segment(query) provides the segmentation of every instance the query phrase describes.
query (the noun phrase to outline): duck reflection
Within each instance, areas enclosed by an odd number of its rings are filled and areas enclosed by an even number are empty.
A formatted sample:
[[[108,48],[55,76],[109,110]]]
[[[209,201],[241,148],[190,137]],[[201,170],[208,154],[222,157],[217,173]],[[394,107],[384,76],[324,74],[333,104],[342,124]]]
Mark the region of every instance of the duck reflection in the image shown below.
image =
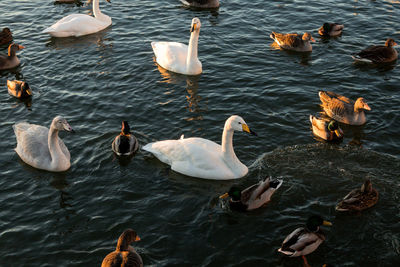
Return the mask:
[[[189,76],[175,73],[168,71],[160,66],[156,63],[155,63],[162,77],[162,82],[170,84],[178,84],[186,82],[186,90],[188,94],[186,96],[187,104],[185,108],[193,115],[184,119],[188,121],[199,120],[203,120],[203,116],[200,114],[206,110],[200,108],[200,104],[202,97],[198,94],[199,82],[201,75],[193,76]]]
[[[288,55],[293,58],[297,58],[300,57],[300,61],[298,63],[302,65],[306,66],[310,65],[309,61],[311,60],[311,52],[298,52],[285,49],[281,48],[274,40],[274,42],[270,44],[271,49],[276,50],[281,50],[285,52]]]
[[[80,48],[85,47],[85,48],[91,45],[95,45],[101,48],[107,48],[112,47],[112,44],[105,43],[105,41],[110,41],[110,39],[105,37],[107,33],[112,29],[109,27],[99,32],[79,37],[66,37],[60,38],[54,37],[50,37],[48,42],[46,43],[46,47],[58,50],[63,49],[69,49],[71,48],[76,49]]]

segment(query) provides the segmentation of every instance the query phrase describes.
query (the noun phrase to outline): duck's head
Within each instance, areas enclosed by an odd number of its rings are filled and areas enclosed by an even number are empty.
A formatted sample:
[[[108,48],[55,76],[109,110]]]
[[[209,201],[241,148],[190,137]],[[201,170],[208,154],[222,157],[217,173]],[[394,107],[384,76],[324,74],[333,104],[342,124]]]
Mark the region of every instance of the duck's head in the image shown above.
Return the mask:
[[[233,186],[228,192],[224,194],[219,197],[221,199],[223,199],[229,196],[231,197],[233,201],[240,201],[241,199],[241,189],[235,186]]]
[[[236,115],[232,115],[231,117],[227,119],[226,123],[224,128],[228,130],[241,131],[243,131],[251,134],[257,136],[257,134],[249,128],[245,121],[240,116]]]
[[[6,28],[3,28],[2,32],[5,34],[11,34],[11,32],[9,28],[5,27]]]
[[[16,52],[25,48],[24,46],[16,44],[17,43],[13,43],[9,45],[8,50],[8,56],[12,56],[15,55]]]
[[[331,120],[328,125],[328,127],[327,127],[329,131],[334,132],[338,138],[342,138],[343,134],[343,132],[339,126],[339,125],[336,121],[332,120]]]
[[[371,109],[367,103],[364,98],[361,97],[357,99],[354,106],[355,110],[358,110],[362,109],[370,111]]]
[[[121,234],[118,240],[117,246],[117,250],[127,250],[129,246],[132,242],[136,242],[141,240],[139,236],[137,234],[133,229],[127,229]]]
[[[361,187],[360,191],[363,193],[368,193],[372,191],[372,184],[370,180],[368,178],[363,184]]]
[[[330,23],[324,23],[323,26],[320,27],[319,32],[320,35],[327,35],[329,32],[331,28],[330,25]]]
[[[395,39],[390,38],[386,40],[385,45],[385,46],[390,47],[396,46],[398,44],[393,40]]]
[[[319,226],[323,225],[327,226],[331,226],[333,224],[329,222],[324,220],[323,219],[321,216],[317,215],[312,215],[314,216],[310,216],[307,221],[306,226],[307,229],[313,232],[315,232],[319,230]]]
[[[310,33],[306,32],[305,32],[302,37],[303,42],[304,41],[308,41],[315,42],[315,40],[311,35]]]
[[[201,25],[200,19],[196,17],[192,19],[191,28],[190,32],[200,31]]]
[[[23,94],[25,94],[29,96],[32,96],[33,94],[33,93],[28,83],[26,82],[22,82],[21,89]]]
[[[128,135],[132,132],[130,132],[130,127],[127,121],[122,121],[121,133],[124,135]]]
[[[56,129],[60,131],[64,130],[70,132],[74,133],[75,132],[66,120],[66,119],[61,116],[57,116],[53,119],[51,127]]]

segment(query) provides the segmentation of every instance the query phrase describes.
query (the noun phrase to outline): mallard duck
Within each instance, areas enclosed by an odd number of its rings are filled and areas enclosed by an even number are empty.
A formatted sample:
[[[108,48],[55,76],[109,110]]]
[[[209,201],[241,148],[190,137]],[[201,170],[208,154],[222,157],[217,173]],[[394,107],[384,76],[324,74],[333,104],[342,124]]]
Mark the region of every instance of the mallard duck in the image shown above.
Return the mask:
[[[202,73],[202,64],[198,58],[198,44],[199,36],[201,25],[200,19],[195,17],[192,20],[190,31],[191,32],[189,41],[188,45],[176,42],[151,42],[152,49],[155,55],[157,64],[166,69],[170,71],[182,74],[189,75],[198,75]]]
[[[360,189],[355,189],[345,196],[336,207],[336,210],[344,212],[351,211],[360,211],[364,210],[373,206],[377,203],[378,199],[378,193],[372,186],[371,182],[368,178],[361,187]]]
[[[301,52],[308,52],[312,51],[312,46],[310,42],[315,42],[315,40],[311,35],[311,34],[307,32],[302,35],[295,33],[290,33],[286,34],[274,32],[273,31],[270,35],[270,36],[280,47],[285,49],[290,50]]]
[[[251,130],[243,119],[239,116],[233,115],[226,120],[223,132],[221,145],[209,140],[202,138],[184,138],[183,136],[178,140],[167,140],[150,143],[144,146],[143,149],[153,154],[161,161],[171,166],[171,169],[182,174],[205,179],[222,180],[236,179],[244,176],[248,173],[248,169],[236,156],[232,145],[234,131],[246,132],[255,135],[257,134]]]
[[[11,69],[17,67],[20,63],[20,61],[16,55],[16,52],[25,48],[24,46],[13,43],[14,44],[10,44],[8,48],[8,56],[0,55],[0,70]]]
[[[336,23],[324,23],[323,26],[320,27],[318,33],[322,36],[324,37],[331,36],[331,37],[338,36],[341,34],[343,29],[344,29],[344,25]]]
[[[14,124],[13,127],[17,141],[17,146],[15,150],[22,160],[33,167],[49,171],[60,172],[68,170],[71,166],[70,159],[70,152],[62,140],[58,136],[59,131],[75,132],[73,130],[66,120],[61,116],[56,116],[53,120],[49,129],[43,126],[23,122]]]
[[[28,83],[23,81],[13,80],[14,81],[7,80],[8,93],[13,96],[19,98],[26,98],[32,96],[33,93]]]
[[[219,7],[219,0],[180,0],[183,4],[194,7],[203,8],[215,8]]]
[[[322,103],[321,105],[327,115],[335,120],[346,124],[353,125],[362,125],[366,123],[366,118],[364,110],[371,110],[371,109],[363,98],[361,97],[354,101],[348,98],[330,91],[319,91],[319,96]]]
[[[43,30],[42,33],[47,33],[54,37],[68,37],[73,36],[77,37],[94,33],[98,32],[106,28],[112,24],[112,19],[108,16],[102,13],[99,8],[99,0],[93,0],[92,10],[93,10],[94,17],[86,14],[71,14],[61,19],[51,26]],[[110,2],[110,0],[105,1]]]
[[[352,58],[357,61],[371,63],[386,63],[391,62],[397,60],[398,56],[398,52],[393,47],[397,45],[397,43],[391,38],[390,38],[386,40],[385,46],[371,46],[367,48],[356,54],[352,55]]]
[[[140,241],[140,238],[135,231],[131,229],[126,229],[120,236],[117,243],[116,250],[108,254],[103,260],[101,267],[143,267],[143,262],[141,257],[136,251],[130,244],[135,241]]]
[[[12,33],[11,33],[10,29],[6,27],[7,28],[3,28],[3,29],[0,33],[0,45],[4,45],[8,44],[13,41]]]
[[[273,194],[281,185],[283,181],[277,179],[271,181],[271,177],[266,177],[265,181],[261,181],[257,184],[255,184],[243,190],[242,190],[237,187],[232,187],[229,192],[222,195],[218,198],[225,198],[229,196],[231,197],[229,203],[231,208],[243,211],[248,211],[256,209],[268,203],[270,199]]]
[[[312,125],[312,130],[314,135],[323,139],[323,140],[330,141],[334,141],[341,140],[343,137],[343,132],[336,121],[332,120],[328,122],[328,121],[321,119],[319,119],[311,115],[310,116],[310,121]]]
[[[121,132],[114,140],[112,143],[112,150],[119,156],[127,156],[131,155],[137,151],[139,146],[138,142],[135,136],[131,133],[129,125],[127,121],[122,121],[122,125]]]
[[[324,234],[320,228],[321,225],[329,226],[333,225],[329,222],[324,220],[318,215],[314,215],[309,217],[305,226],[306,227],[300,227],[295,230],[285,238],[280,249],[279,247],[278,251],[288,256],[293,257],[302,256],[305,266],[309,266],[305,256],[311,253],[318,248],[319,245],[326,239]]]

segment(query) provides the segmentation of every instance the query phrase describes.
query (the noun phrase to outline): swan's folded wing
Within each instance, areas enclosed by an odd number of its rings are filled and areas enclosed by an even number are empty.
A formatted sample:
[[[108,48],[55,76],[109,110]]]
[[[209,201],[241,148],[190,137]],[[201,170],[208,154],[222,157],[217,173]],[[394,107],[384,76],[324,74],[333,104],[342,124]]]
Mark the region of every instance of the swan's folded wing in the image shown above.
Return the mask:
[[[188,46],[184,44],[176,42],[152,42],[151,44],[158,64],[162,67],[171,71],[177,72],[181,72],[185,69],[188,50]]]
[[[42,126],[25,123],[18,123],[13,126],[14,130],[17,140],[17,144],[16,151],[23,160],[28,163],[32,163],[31,165],[35,166],[43,159],[49,160],[50,156],[48,148],[48,128]]]
[[[75,36],[78,36],[96,32],[102,29],[102,23],[98,20],[93,17],[87,15],[81,14],[73,14],[62,19],[48,28],[43,31],[45,33],[55,32],[76,33]]]

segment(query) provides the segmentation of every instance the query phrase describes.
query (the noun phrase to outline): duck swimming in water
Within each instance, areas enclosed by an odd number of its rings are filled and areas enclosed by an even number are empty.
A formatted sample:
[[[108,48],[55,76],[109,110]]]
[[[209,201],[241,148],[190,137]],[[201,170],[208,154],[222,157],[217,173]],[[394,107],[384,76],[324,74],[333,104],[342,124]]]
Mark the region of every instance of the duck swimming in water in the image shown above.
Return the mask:
[[[377,203],[379,194],[372,186],[371,182],[368,178],[361,187],[362,188],[355,189],[345,196],[336,207],[336,210],[342,212],[356,211],[356,212],[364,210],[373,206]]]
[[[221,198],[225,198],[229,196],[232,198],[229,201],[230,207],[237,210],[244,211],[248,211],[256,209],[266,204],[270,201],[271,197],[276,190],[281,186],[283,181],[277,179],[272,181],[270,177],[266,177],[265,181],[261,181],[257,184],[255,184],[243,190],[242,190],[237,187],[232,187],[229,192],[224,194],[219,197]]]
[[[312,125],[312,130],[314,135],[327,141],[334,141],[341,140],[343,137],[343,132],[336,121],[332,120],[328,122],[322,119],[319,119],[311,115],[310,116],[310,121]]]
[[[311,34],[307,32],[302,35],[295,33],[290,33],[286,34],[282,33],[272,32],[270,36],[281,48],[294,51],[301,52],[310,52],[312,51],[312,47],[311,42],[315,42],[315,40],[311,35]]]
[[[373,63],[387,63],[395,61],[398,57],[398,53],[394,47],[398,44],[392,38],[388,38],[390,39],[387,39],[384,46],[380,45],[381,46],[371,46],[352,56],[353,59],[360,62]]]
[[[143,267],[143,262],[141,257],[132,246],[129,245],[133,242],[141,241],[135,230],[130,229],[126,229],[119,237],[115,251],[108,254],[103,260],[101,267]]]
[[[179,0],[185,5],[200,8],[216,8],[220,6],[219,0]]]
[[[0,70],[12,69],[20,65],[20,61],[16,55],[16,52],[25,48],[24,46],[13,43],[11,44],[10,44],[8,48],[8,52],[7,56],[1,55],[0,56]]]
[[[366,123],[366,117],[364,111],[367,110],[371,110],[371,109],[365,100],[361,97],[354,101],[344,96],[328,91],[320,91],[319,96],[322,103],[321,106],[327,115],[335,120],[345,124],[354,125],[362,125]]]
[[[112,150],[119,156],[127,156],[131,155],[137,151],[139,147],[138,141],[137,140],[135,136],[131,133],[130,128],[130,127],[127,121],[123,121],[122,124],[121,133],[116,137],[112,143]]]
[[[329,37],[327,36],[333,37],[341,35],[343,28],[344,30],[344,25],[336,23],[324,23],[323,26],[320,27],[318,32],[320,35],[324,37]]]
[[[13,96],[19,98],[25,98],[29,97],[33,95],[33,93],[28,83],[23,81],[13,80],[14,81],[7,80],[8,93]]]
[[[305,256],[311,253],[317,249],[322,242],[326,239],[325,235],[320,228],[321,225],[329,226],[333,225],[329,222],[324,220],[318,215],[314,215],[309,217],[305,226],[306,227],[300,227],[295,230],[285,238],[280,249],[279,247],[278,251],[288,256],[293,257],[302,256],[305,266],[310,266],[306,260]]]

